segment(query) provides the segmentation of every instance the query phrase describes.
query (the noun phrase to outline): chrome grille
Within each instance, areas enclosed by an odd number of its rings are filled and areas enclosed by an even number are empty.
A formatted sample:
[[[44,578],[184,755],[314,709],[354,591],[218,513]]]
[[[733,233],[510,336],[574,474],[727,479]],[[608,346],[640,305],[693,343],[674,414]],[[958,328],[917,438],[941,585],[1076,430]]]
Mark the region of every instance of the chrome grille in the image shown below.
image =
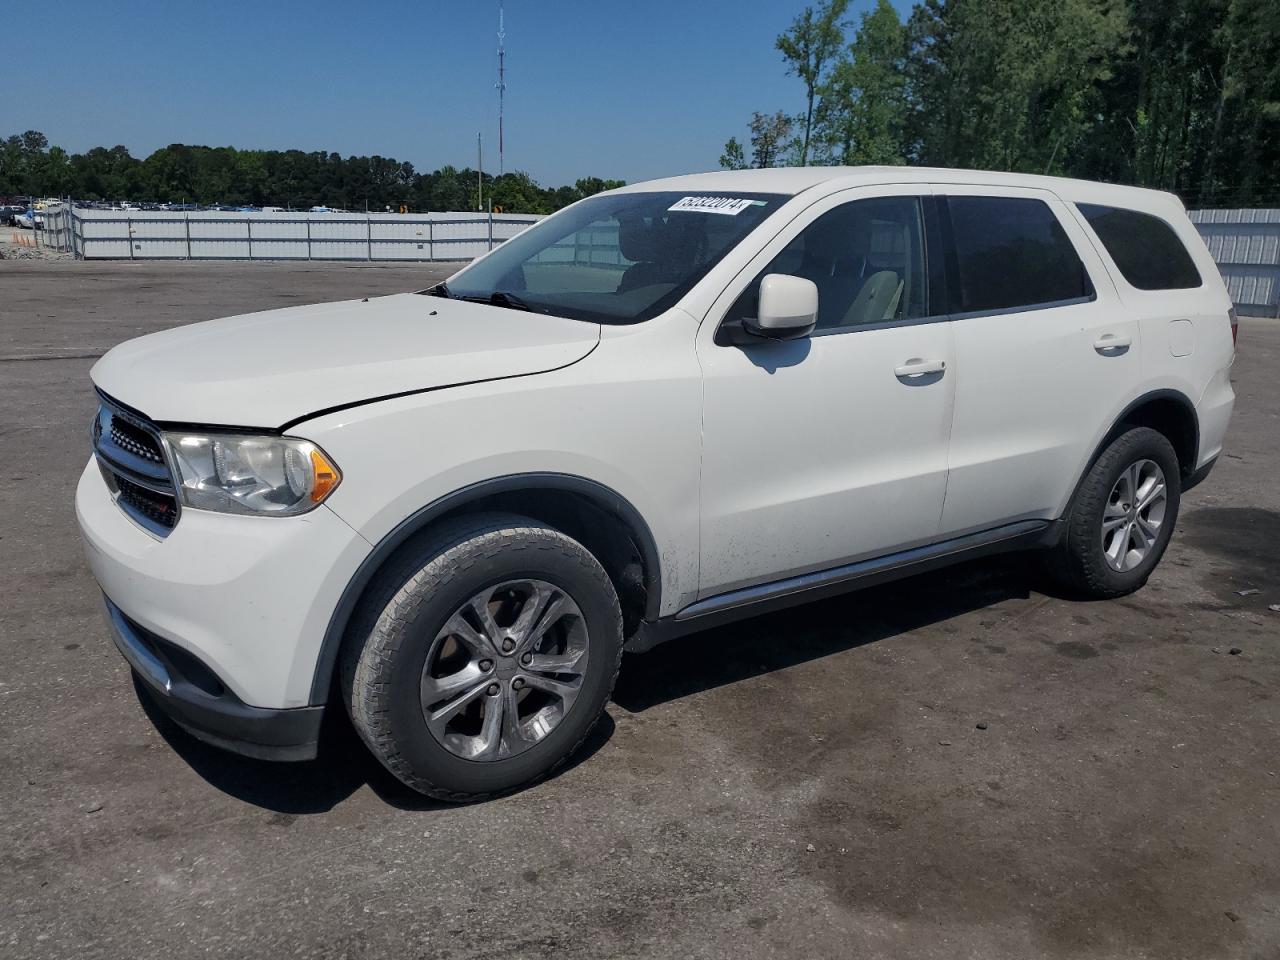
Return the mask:
[[[181,510],[159,430],[150,421],[125,409],[104,395],[100,395],[102,402],[92,428],[92,438],[95,455],[104,478],[119,507],[138,524],[157,536],[166,536],[177,523]]]
[[[110,438],[116,445],[130,453],[157,464],[164,464],[164,457],[158,442],[154,437],[130,423],[117,417],[113,417],[110,426]]]
[[[118,475],[114,478],[118,491],[118,502],[126,511],[138,514],[168,530],[176,524],[176,508],[173,496],[160,494],[134,483],[123,476]]]

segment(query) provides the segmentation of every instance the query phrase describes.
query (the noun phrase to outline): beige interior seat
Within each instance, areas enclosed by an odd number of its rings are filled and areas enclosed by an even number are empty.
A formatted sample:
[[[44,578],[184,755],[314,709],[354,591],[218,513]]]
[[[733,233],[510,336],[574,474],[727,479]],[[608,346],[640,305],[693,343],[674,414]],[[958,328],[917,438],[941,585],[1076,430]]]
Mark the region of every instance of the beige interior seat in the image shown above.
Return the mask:
[[[894,318],[903,288],[903,282],[895,271],[883,270],[872,274],[865,282],[845,314],[842,325],[874,323]]]

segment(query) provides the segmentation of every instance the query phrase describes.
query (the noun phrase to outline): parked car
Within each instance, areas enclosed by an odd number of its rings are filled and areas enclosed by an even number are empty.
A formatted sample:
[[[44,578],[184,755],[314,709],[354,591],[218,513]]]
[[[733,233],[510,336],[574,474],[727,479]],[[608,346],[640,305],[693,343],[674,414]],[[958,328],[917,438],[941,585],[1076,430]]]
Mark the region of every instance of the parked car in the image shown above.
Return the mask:
[[[37,224],[37,213],[32,209],[26,209],[14,215],[13,221],[16,226],[23,229],[34,229]]]
[[[450,801],[495,795],[548,775],[580,745],[606,705],[624,648],[638,651],[711,625],[993,552],[1037,549],[1061,583],[1079,597],[1118,598],[1144,585],[1173,535],[1182,492],[1205,477],[1218,457],[1233,404],[1234,312],[1216,268],[1176,197],[1146,190],[1035,176],[906,168],[793,168],[698,175],[634,185],[583,200],[521,233],[425,293],[292,308],[176,328],[115,347],[91,371],[101,403],[76,503],[90,565],[103,590],[114,640],[156,702],[199,738],[255,757],[312,758],[324,710],[345,708],[370,751],[409,787]]]
[[[7,226],[16,226],[16,217],[21,214],[25,213],[26,208],[16,205],[5,205],[0,207],[0,224]]]

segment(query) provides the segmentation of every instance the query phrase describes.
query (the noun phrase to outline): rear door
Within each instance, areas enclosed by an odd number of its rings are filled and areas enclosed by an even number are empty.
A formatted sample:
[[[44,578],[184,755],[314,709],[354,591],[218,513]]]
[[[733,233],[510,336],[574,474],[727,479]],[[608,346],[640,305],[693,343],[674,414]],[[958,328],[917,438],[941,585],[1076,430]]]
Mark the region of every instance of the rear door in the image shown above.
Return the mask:
[[[1060,513],[1101,423],[1113,416],[1140,375],[1140,327],[1122,308],[1112,281],[1084,231],[1063,202],[1045,190],[935,185],[949,246],[948,281],[956,351],[956,396],[948,459],[949,475],[939,537],[983,530],[1024,519],[1054,519]]]

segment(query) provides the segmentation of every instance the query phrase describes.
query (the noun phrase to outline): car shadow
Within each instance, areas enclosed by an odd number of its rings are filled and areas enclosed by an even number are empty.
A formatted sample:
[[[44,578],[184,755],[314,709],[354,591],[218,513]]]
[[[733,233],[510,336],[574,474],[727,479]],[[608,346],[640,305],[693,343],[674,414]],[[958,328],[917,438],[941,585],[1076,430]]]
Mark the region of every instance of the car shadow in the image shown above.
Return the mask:
[[[739,345],[741,350],[751,363],[764,370],[771,375],[776,373],[779,369],[797,366],[807,357],[812,348],[811,340],[807,337],[790,340],[763,340],[758,344]]]
[[[323,719],[317,758],[306,762],[274,762],[244,757],[204,743],[175,723],[156,703],[150,691],[135,677],[133,681],[135,693],[144,711],[168,746],[197,774],[215,788],[246,803],[281,814],[296,815],[320,814],[332,810],[366,784],[383,802],[398,809],[418,811],[440,810],[458,806],[419,795],[384,768],[361,742],[340,704],[332,702]],[[552,776],[559,777],[593,755],[611,738],[615,727],[611,716],[604,714],[574,756]]]
[[[1013,598],[1024,599],[1041,587],[1024,555],[1012,554],[1004,557],[986,558],[716,628],[700,633],[679,637],[642,654],[626,656],[612,698],[617,705],[633,714],[657,705],[838,653],[940,622]]]
[[[630,713],[851,649],[952,618],[1012,598],[1027,598],[1033,583],[1024,557],[1016,555],[975,561],[679,638],[644,654],[626,656],[614,691],[613,704]],[[325,711],[317,759],[289,764],[246,758],[203,743],[177,725],[156,704],[151,693],[135,678],[133,687],[143,709],[167,744],[203,779],[217,789],[244,802],[281,814],[304,815],[328,812],[366,785],[384,802],[398,809],[420,811],[445,809],[452,806],[417,794],[389,773],[362,744],[341,707]],[[573,758],[554,775],[559,777],[595,754],[614,734],[614,721],[606,712]]]

